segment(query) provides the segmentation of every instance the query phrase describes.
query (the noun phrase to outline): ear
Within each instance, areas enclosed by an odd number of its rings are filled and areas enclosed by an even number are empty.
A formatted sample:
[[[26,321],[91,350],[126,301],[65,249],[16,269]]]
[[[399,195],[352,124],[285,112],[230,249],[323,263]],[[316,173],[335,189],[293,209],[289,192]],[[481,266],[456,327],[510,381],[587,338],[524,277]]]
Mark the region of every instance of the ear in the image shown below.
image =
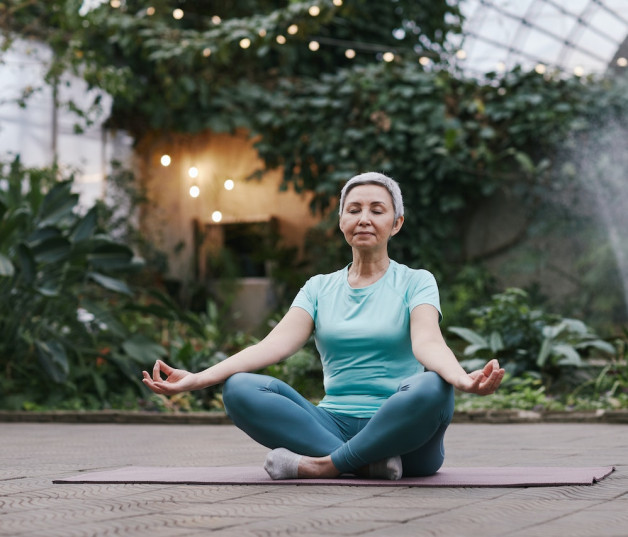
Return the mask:
[[[404,216],[399,216],[401,217],[398,217],[393,226],[391,233],[391,237],[397,234],[401,228],[403,224],[404,220]]]

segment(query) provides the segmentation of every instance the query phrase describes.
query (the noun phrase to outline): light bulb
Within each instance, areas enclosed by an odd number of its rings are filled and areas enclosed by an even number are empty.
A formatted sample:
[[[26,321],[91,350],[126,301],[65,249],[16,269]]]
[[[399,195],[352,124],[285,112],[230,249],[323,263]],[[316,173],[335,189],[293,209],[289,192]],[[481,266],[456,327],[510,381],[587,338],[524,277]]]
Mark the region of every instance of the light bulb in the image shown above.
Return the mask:
[[[318,51],[320,47],[320,44],[316,41],[311,41],[308,46],[311,51]]]
[[[189,177],[195,179],[193,178],[197,178],[199,174],[198,168],[197,168],[193,166],[189,168],[188,173]]]
[[[173,11],[172,15],[174,19],[179,20],[183,18],[184,14],[183,10],[179,8],[178,8]]]
[[[166,167],[170,165],[171,163],[171,157],[167,154],[163,154],[160,159],[160,162],[162,166]]]
[[[224,188],[229,191],[233,190],[235,185],[233,180],[231,179],[226,179],[224,183]]]
[[[192,198],[198,198],[200,194],[200,188],[196,185],[192,185],[189,190],[189,193]]]
[[[221,221],[223,216],[221,212],[219,211],[214,211],[211,216],[212,221],[216,223],[220,222]]]

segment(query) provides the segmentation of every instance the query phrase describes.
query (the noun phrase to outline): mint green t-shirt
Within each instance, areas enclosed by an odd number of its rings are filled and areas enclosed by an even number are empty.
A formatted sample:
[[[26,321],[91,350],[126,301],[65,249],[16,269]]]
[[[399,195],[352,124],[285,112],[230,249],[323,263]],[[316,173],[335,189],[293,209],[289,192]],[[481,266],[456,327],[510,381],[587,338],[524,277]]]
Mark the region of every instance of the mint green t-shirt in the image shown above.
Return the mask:
[[[330,274],[315,276],[307,281],[291,305],[304,309],[314,320],[316,345],[321,357],[324,376],[325,398],[318,404],[327,410],[356,417],[371,417],[387,399],[396,392],[402,380],[424,369],[412,353],[410,330],[410,313],[417,305],[432,304],[441,315],[438,287],[432,274],[425,270],[415,270],[391,260],[389,268],[377,282],[364,288],[354,289],[348,285],[348,267]]]

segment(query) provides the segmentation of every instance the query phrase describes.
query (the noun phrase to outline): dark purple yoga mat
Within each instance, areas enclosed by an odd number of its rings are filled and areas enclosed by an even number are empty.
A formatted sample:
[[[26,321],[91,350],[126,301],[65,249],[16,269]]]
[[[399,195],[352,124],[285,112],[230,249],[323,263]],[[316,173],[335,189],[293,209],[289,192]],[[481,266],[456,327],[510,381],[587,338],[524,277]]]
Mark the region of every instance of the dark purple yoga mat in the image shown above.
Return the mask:
[[[310,479],[272,480],[262,467],[135,467],[131,466],[112,470],[83,473],[75,476],[54,480],[53,483],[61,484],[65,483],[132,484],[142,483],[150,484],[232,485],[328,485],[438,487],[514,487],[591,485],[607,476],[615,469],[611,466],[600,467],[473,467],[443,468],[433,476],[417,478],[405,478],[395,481],[370,479],[347,476],[331,479]]]

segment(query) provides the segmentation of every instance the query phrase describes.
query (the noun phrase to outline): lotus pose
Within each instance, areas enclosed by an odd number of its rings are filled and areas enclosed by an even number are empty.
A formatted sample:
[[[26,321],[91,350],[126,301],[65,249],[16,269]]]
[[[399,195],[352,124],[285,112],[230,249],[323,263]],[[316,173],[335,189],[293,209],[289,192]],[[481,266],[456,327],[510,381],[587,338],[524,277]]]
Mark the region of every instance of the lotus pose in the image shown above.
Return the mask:
[[[404,210],[400,187],[393,179],[378,173],[364,173],[349,180],[342,190],[339,204],[340,228],[352,250],[352,262],[340,271],[310,278],[297,295],[285,316],[264,339],[198,374],[173,368],[158,360],[151,373],[143,372],[143,382],[156,393],[169,395],[223,383],[223,399],[226,411],[237,427],[270,450],[264,467],[273,479],[308,478],[330,478],[349,473],[384,479],[435,474],[444,461],[443,437],[454,412],[453,388],[485,396],[496,391],[505,373],[496,360],[489,361],[482,369],[467,374],[446,344],[439,328],[441,314],[437,284],[430,271],[412,269],[388,258],[388,241],[402,229]],[[313,333],[323,366],[325,396],[316,406],[281,380],[252,372],[285,359],[302,347]]]

